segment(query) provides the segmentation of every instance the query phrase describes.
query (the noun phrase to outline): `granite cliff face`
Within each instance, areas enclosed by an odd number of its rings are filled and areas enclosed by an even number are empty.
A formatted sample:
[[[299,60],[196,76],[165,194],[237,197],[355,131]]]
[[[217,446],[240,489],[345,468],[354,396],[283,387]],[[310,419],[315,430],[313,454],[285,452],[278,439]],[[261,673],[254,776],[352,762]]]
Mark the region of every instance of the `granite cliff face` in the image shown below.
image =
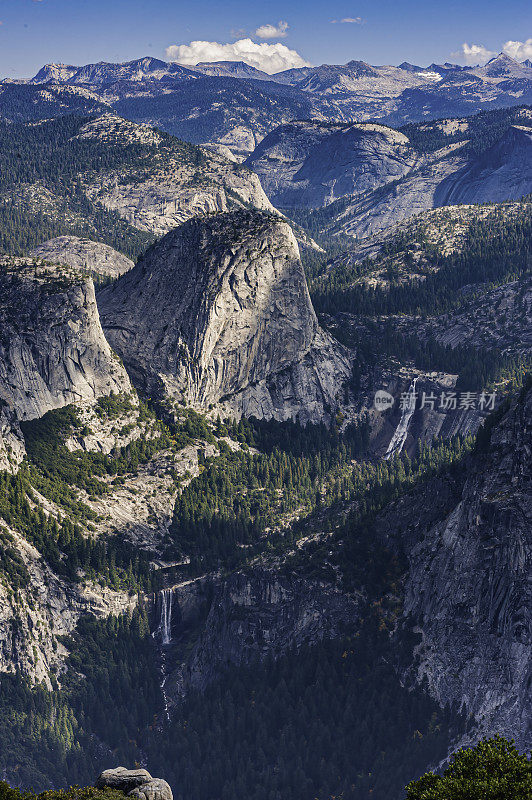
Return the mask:
[[[291,227],[279,218],[252,212],[236,212],[184,224],[151,248],[137,266],[114,285],[103,290],[98,300],[106,336],[127,365],[131,375],[153,394],[162,391],[198,409],[220,404],[225,412],[283,419],[298,416],[304,421],[322,419],[337,403],[336,396],[349,374],[349,355],[327,334],[320,330],[311,304],[297,246]]]
[[[498,733],[515,738],[524,749],[530,746],[532,636],[530,572],[532,559],[531,450],[532,393],[530,389],[523,399],[514,403],[491,433],[491,440],[486,452],[476,452],[468,463],[462,487],[438,479],[394,505],[380,520],[380,528],[388,541],[397,542],[407,555],[409,567],[405,588],[404,617],[421,636],[413,664],[406,671],[417,680],[427,679],[430,691],[441,702],[460,707],[474,718],[477,732]]]
[[[532,192],[532,128],[514,124],[501,139],[484,153],[473,159],[459,172],[448,177],[437,189],[434,200],[435,205],[448,205],[468,203],[499,202],[505,200],[518,199]]]
[[[128,376],[106,341],[100,324],[92,281],[68,270],[30,260],[4,258],[0,264],[0,399],[14,411],[19,419],[30,419],[41,416],[49,410],[82,400],[94,400],[103,395],[132,390]]]
[[[88,239],[71,236],[60,236],[45,242],[33,250],[31,254],[35,257],[54,264],[65,265],[78,270],[88,272],[96,279],[103,278],[116,278],[128,271],[134,266],[134,262],[122,254],[107,245]]]
[[[204,690],[227,665],[244,666],[270,658],[276,659],[294,649],[342,636],[356,628],[359,621],[361,598],[357,594],[348,595],[329,584],[259,567],[245,572],[238,572],[223,580],[215,579],[199,580],[165,590],[154,605],[155,626],[160,625],[163,599],[166,604],[166,619],[170,621],[167,632],[167,644],[182,641],[193,631],[200,631],[195,644],[185,663],[175,662],[169,653],[167,690],[171,704],[177,702],[192,690]]]
[[[13,237],[2,245],[12,252],[36,249],[37,256],[85,268],[108,277],[123,273],[130,264],[125,258],[92,242],[103,242],[135,259],[152,242],[189,218],[249,206],[274,211],[256,175],[229,155],[195,146],[152,128],[106,113],[92,118],[76,115],[47,119],[39,124],[3,124],[6,134],[0,140],[0,158],[17,167],[0,188],[0,201],[8,206],[25,233],[18,243]],[[42,242],[51,236],[49,230],[59,235],[50,244]],[[37,150],[40,154],[33,169],[33,155]]]
[[[337,125],[315,122],[294,122],[278,127],[264,138],[246,162],[260,177],[263,187],[274,204],[281,207],[320,207],[346,195],[362,193],[401,177],[411,170],[417,156],[406,135],[385,127],[373,124]]]
[[[480,296],[474,296],[470,302],[460,313],[448,314],[432,318],[428,323],[422,324],[420,331],[423,335],[433,336],[444,345],[454,347],[465,344],[470,344],[477,348],[486,347],[499,348],[504,352],[513,354],[517,353],[529,355],[532,351],[532,278],[528,276],[503,284]]]
[[[329,228],[331,233],[341,233],[359,238],[367,237],[420,213],[435,208],[435,193],[442,182],[462,169],[467,163],[467,158],[459,143],[446,146],[432,153],[424,154],[418,158],[413,169],[400,180],[389,183],[376,189],[346,198],[336,206],[331,207],[332,218]]]
[[[359,238],[368,237],[410,218],[416,214],[440,207],[464,204],[498,203],[522,198],[532,192],[532,175],[530,165],[530,154],[532,146],[532,129],[524,110],[522,114],[522,124],[512,124],[493,144],[478,154],[467,145],[466,137],[478,135],[475,130],[467,131],[467,122],[461,120],[447,121],[446,128],[451,142],[435,150],[419,153],[411,167],[395,180],[374,188],[351,194],[330,208],[326,222],[329,233],[342,233]],[[437,133],[437,124],[432,124],[429,129]],[[517,112],[514,117],[519,120]],[[420,126],[418,133],[424,129]]]
[[[13,411],[6,406],[0,405],[0,471],[16,472],[25,454],[25,449],[24,440]]]

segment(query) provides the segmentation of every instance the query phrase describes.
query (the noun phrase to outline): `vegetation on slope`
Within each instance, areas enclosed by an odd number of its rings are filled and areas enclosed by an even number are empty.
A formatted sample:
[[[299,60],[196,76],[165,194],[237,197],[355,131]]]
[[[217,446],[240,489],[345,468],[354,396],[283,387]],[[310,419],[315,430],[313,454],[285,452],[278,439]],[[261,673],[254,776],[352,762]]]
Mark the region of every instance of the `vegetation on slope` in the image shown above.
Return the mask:
[[[164,134],[158,134],[163,141],[158,147],[148,142],[101,141],[96,137],[79,137],[80,130],[91,118],[68,115],[34,125],[0,123],[0,171],[4,185],[10,192],[0,196],[0,251],[19,254],[50,238],[60,235],[74,235],[97,239],[135,259],[155,240],[152,234],[140,231],[128,224],[116,213],[94,204],[84,194],[82,183],[92,177],[118,170],[123,174],[134,176],[153,167],[155,159],[165,158],[166,151],[185,160],[200,164],[205,155],[200,149]]]
[[[377,512],[421,480],[447,470],[465,472],[464,456],[473,440],[457,440],[423,448],[413,460],[405,456],[389,462],[361,463],[352,458],[337,489],[353,507],[331,537],[292,557],[285,567],[325,578],[330,567],[340,567],[346,588],[362,589],[368,598],[359,632],[285,655],[277,661],[243,668],[231,667],[199,697],[192,694],[167,723],[160,688],[156,649],[143,605],[134,614],[106,620],[82,619],[75,634],[66,641],[69,650],[68,669],[52,693],[27,685],[16,675],[0,683],[0,704],[5,722],[0,737],[0,766],[13,782],[38,788],[69,782],[88,782],[102,768],[118,762],[132,764],[144,757],[151,772],[171,781],[177,800],[193,796],[201,800],[236,800],[244,796],[264,800],[280,795],[288,800],[340,796],[354,800],[396,800],[405,784],[445,756],[453,736],[461,733],[467,723],[454,709],[439,709],[420,686],[413,689],[399,685],[390,636],[395,610],[384,602],[385,597],[399,597],[403,566],[391,553],[375,548],[374,518]],[[347,445],[337,432],[277,423],[242,422],[227,429],[219,422],[216,433],[250,441],[274,459],[261,462],[263,469],[272,469],[274,483],[296,472],[293,486],[306,493],[313,468],[319,472],[319,456],[328,467],[345,469]],[[204,485],[213,489],[206,499],[218,514],[229,510],[219,476]],[[221,456],[220,466],[231,482],[234,476]],[[361,444],[354,429],[351,456]],[[297,469],[300,461],[309,463],[308,471]]]
[[[532,259],[532,216],[530,203],[524,203],[520,213],[509,217],[503,213],[470,222],[463,244],[459,251],[447,255],[437,250],[429,254],[437,270],[427,275],[423,281],[413,279],[407,283],[391,283],[389,287],[370,288],[356,284],[356,278],[366,270],[375,270],[373,261],[356,263],[350,267],[344,265],[321,276],[311,286],[311,294],[316,311],[335,314],[342,311],[362,315],[414,314],[425,316],[458,308],[471,297],[471,292],[483,285],[483,289],[518,279],[529,272]],[[386,243],[382,257],[404,252],[406,243],[400,232],[395,238]],[[425,247],[423,227],[408,231],[408,246]]]
[[[480,741],[473,749],[463,749],[454,755],[449,766],[441,776],[429,772],[407,787],[407,800],[486,800],[528,800],[532,795],[532,759],[525,754],[520,754],[512,743],[499,736]]]
[[[96,538],[92,532],[95,513],[83,498],[103,497],[113,491],[113,481],[134,474],[158,452],[167,448],[176,451],[203,438],[212,438],[212,433],[201,417],[193,412],[183,413],[182,421],[168,428],[141,402],[136,424],[146,422],[150,425],[150,436],[142,436],[109,455],[81,450],[71,452],[64,443],[80,425],[75,407],[69,406],[48,412],[42,418],[21,423],[27,450],[27,457],[16,475],[0,471],[0,519],[26,537],[39,551],[55,573],[75,581],[82,577],[119,589],[137,590],[151,588],[152,578],[148,553],[135,547],[121,535]],[[124,395],[100,399],[95,407],[97,415],[115,418],[128,408],[129,401]],[[11,557],[7,541],[3,551],[3,571],[12,574],[16,582],[19,569]],[[36,499],[36,492],[56,504],[58,515],[46,513]]]
[[[103,790],[97,789],[90,786],[82,788],[75,786],[61,790],[46,790],[37,795],[33,791],[15,789],[11,787],[3,780],[0,784],[0,800],[39,800],[124,800],[124,793],[120,791],[107,788]]]
[[[117,760],[132,764],[140,757],[137,740],[140,731],[148,730],[154,715],[160,711],[162,703],[160,692],[155,646],[150,635],[146,611],[142,605],[133,613],[101,620],[91,617],[82,617],[75,633],[64,641],[70,651],[66,674],[60,676],[61,689],[54,677],[54,689],[50,692],[42,685],[32,686],[19,675],[3,675],[0,684],[0,708],[3,723],[0,729],[0,769],[13,785],[43,790],[75,783],[93,783],[96,774]],[[104,795],[96,794],[93,800],[104,800]]]
[[[448,120],[435,120],[430,122],[410,123],[398,129],[409,138],[412,145],[421,153],[429,153],[449,145],[455,142],[467,141],[466,148],[471,154],[480,155],[499,140],[513,124],[530,126],[530,106],[523,105],[507,108],[484,111],[458,121],[464,123],[465,131],[459,123],[451,134],[445,124]]]
[[[305,648],[277,660],[243,669],[230,668],[220,681],[200,695],[191,695],[176,714],[156,748],[148,746],[148,760],[153,773],[166,775],[178,800],[193,797],[199,800],[239,800],[243,797],[258,800],[281,797],[285,800],[325,799],[342,796],[348,800],[396,800],[410,777],[418,774],[425,766],[445,756],[452,732],[462,728],[464,722],[449,710],[443,711],[420,689],[402,688],[392,666],[389,639],[370,618],[356,637]]]
[[[420,689],[402,688],[393,669],[388,635],[379,628],[378,618],[370,617],[357,636],[294,651],[276,661],[244,668],[228,667],[221,678],[200,695],[191,695],[183,705],[175,709],[170,723],[166,721],[160,689],[155,644],[150,634],[144,609],[134,614],[106,620],[82,619],[75,634],[66,642],[71,652],[61,687],[50,693],[40,687],[31,688],[15,675],[0,683],[0,701],[4,722],[0,735],[0,766],[11,782],[39,790],[68,783],[90,783],[101,769],[120,762],[130,766],[144,759],[151,772],[171,782],[176,800],[194,797],[198,800],[238,800],[243,796],[264,800],[279,794],[288,800],[304,800],[310,796],[324,800],[336,794],[359,800],[394,800],[407,781],[419,774],[426,764],[444,758],[452,733],[463,729],[464,721],[450,710],[443,711]]]

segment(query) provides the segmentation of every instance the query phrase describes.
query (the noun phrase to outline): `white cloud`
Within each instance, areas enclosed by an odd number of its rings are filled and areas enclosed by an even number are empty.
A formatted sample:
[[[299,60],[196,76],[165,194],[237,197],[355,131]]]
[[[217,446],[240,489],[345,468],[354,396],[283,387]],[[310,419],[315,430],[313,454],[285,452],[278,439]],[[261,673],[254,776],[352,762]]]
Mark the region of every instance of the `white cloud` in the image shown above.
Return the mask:
[[[460,51],[451,54],[453,58],[459,59],[464,61],[470,65],[476,65],[481,63],[485,63],[495,56],[495,52],[491,51],[482,45],[463,43],[461,47]]]
[[[288,23],[284,21],[279,21],[278,25],[268,24],[259,26],[255,31],[255,36],[261,39],[283,38],[287,36]]]
[[[306,66],[311,66],[297,52],[280,43],[269,44],[265,43],[255,43],[249,38],[244,38],[231,43],[224,44],[216,42],[200,41],[193,41],[189,44],[173,45],[166,48],[166,55],[169,60],[185,65],[194,65],[200,62],[226,61],[243,61],[248,64],[271,74],[287,69]]]
[[[503,46],[503,52],[509,56],[519,61],[523,61],[527,59],[532,59],[532,37],[523,42],[517,41],[507,41]]]
[[[346,17],[339,20],[335,19],[331,20],[331,24],[363,24],[363,19],[360,17]]]

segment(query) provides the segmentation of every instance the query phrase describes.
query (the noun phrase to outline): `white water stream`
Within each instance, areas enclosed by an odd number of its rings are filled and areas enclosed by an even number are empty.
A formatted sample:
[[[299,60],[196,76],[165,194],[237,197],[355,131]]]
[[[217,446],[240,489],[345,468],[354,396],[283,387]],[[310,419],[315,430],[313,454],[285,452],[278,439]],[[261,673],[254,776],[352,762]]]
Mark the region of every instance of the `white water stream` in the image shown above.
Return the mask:
[[[165,687],[167,679],[166,647],[172,642],[172,621],[173,589],[164,589],[159,592],[160,611],[159,614],[159,622],[153,636],[159,639],[161,646],[161,674],[162,678],[160,686],[164,704],[164,710],[167,721],[170,721],[170,717],[168,699]]]
[[[173,591],[170,589],[165,589],[160,591],[160,600],[161,604],[160,619],[158,629],[161,639],[162,646],[170,644],[172,637],[171,627],[172,619],[172,609]]]
[[[389,459],[401,452],[405,444],[411,419],[414,413],[416,405],[416,386],[417,378],[415,378],[411,384],[404,402],[401,418],[389,444],[385,455],[385,459]]]

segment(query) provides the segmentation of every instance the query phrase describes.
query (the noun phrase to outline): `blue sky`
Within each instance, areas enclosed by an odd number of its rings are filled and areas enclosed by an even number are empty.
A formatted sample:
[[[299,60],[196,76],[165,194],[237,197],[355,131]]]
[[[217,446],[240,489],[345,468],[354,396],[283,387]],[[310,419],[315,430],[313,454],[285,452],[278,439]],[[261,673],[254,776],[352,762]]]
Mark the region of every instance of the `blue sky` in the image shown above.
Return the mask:
[[[251,3],[247,0],[179,2],[160,0],[0,0],[0,77],[30,77],[42,64],[52,61],[79,64],[101,61],[124,61],[147,55],[193,61],[196,55],[247,53],[271,71],[300,63],[344,63],[351,59],[361,59],[374,64],[399,63],[404,60],[422,64],[449,60],[482,61],[505,47],[507,52],[520,58],[532,57],[532,3],[528,0],[463,0],[459,2],[407,0],[299,0],[292,2]],[[478,48],[463,54],[463,44]],[[209,46],[189,45],[196,41],[208,42]],[[252,42],[235,48],[234,41]]]

